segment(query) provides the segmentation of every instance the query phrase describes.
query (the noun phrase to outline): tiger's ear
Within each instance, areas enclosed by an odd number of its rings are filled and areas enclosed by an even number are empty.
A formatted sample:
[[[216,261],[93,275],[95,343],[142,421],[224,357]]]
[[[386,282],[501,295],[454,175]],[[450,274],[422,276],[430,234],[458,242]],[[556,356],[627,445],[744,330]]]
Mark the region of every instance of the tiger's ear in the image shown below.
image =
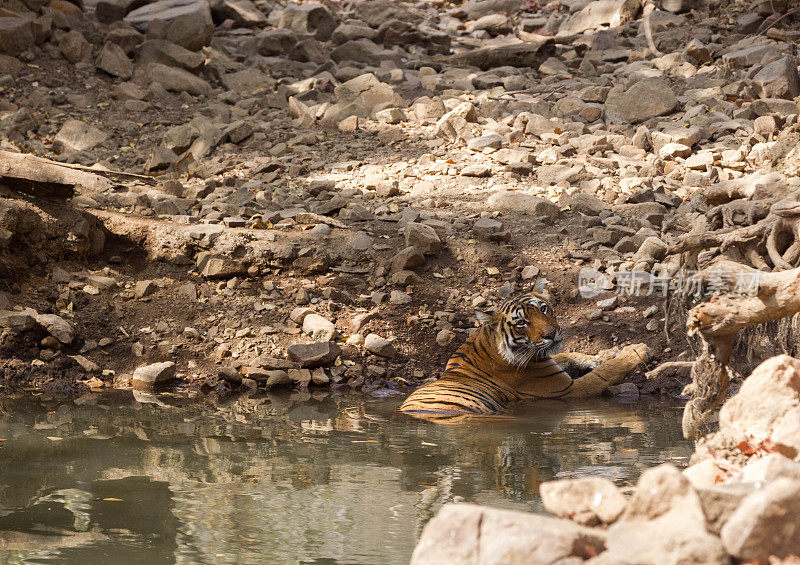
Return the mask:
[[[493,310],[486,311],[476,310],[476,317],[479,323],[484,324],[488,324],[494,321],[494,315],[495,311]]]
[[[544,286],[545,278],[542,276],[538,276],[532,290],[532,292],[539,294],[542,294],[544,291]]]

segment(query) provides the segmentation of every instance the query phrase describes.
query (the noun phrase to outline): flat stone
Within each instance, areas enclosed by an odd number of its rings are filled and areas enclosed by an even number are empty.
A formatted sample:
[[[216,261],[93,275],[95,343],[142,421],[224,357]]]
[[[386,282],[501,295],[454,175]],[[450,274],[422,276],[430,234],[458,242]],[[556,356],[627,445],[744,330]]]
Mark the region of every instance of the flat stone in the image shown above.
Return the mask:
[[[35,316],[28,312],[21,312],[10,310],[0,310],[0,328],[8,330],[14,333],[19,333],[34,329],[36,322]]]
[[[195,72],[202,68],[204,61],[203,56],[199,53],[191,51],[169,41],[161,39],[144,41],[139,48],[138,55],[138,59],[143,63],[157,63],[171,67],[181,68],[191,72]]]
[[[83,151],[88,150],[102,143],[108,138],[107,134],[98,128],[79,120],[72,119],[66,121],[62,126],[56,135],[53,142],[53,149],[56,153]]]
[[[307,344],[295,344],[288,347],[288,353],[290,357],[304,368],[313,368],[331,365],[341,353],[341,348],[334,342],[329,341]]]
[[[151,83],[156,82],[160,84],[168,91],[179,92],[185,92],[197,96],[209,95],[212,91],[211,87],[207,82],[193,74],[183,69],[170,67],[162,64],[154,63],[146,65],[146,75]]]
[[[543,198],[517,191],[499,191],[488,198],[486,202],[490,209],[513,212],[538,216],[545,216],[549,218],[557,218],[561,208],[552,202]]]
[[[625,92],[611,91],[608,96],[605,105],[605,111],[606,119],[612,123],[639,123],[655,117],[671,113],[678,108],[679,103],[668,82],[661,78],[652,78],[639,81]]]

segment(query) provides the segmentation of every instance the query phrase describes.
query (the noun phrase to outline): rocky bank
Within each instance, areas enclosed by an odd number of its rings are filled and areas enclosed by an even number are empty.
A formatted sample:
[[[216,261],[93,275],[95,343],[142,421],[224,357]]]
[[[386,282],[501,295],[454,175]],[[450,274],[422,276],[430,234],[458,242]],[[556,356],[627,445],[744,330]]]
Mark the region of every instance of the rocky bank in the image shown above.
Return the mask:
[[[644,472],[630,497],[605,478],[593,477],[541,483],[540,492],[545,508],[557,517],[542,516],[457,503],[443,507],[424,530],[411,563],[415,565],[440,563],[463,564],[503,563],[507,565],[526,563],[660,564],[797,563],[800,555],[800,360],[782,354],[761,364],[746,380],[738,393],[729,399],[720,411],[719,430],[699,440],[690,467],[682,471],[667,463]]]
[[[568,347],[593,352],[645,339],[659,362],[686,356],[683,321],[661,296],[619,292],[619,272],[658,269],[674,274],[681,266],[681,254],[669,254],[673,239],[709,224],[703,189],[733,185],[791,193],[798,181],[786,168],[786,142],[796,129],[798,82],[793,13],[784,2],[662,1],[656,6],[621,0],[531,2],[476,0],[463,4],[379,0],[295,4],[265,0],[99,0],[6,0],[0,9],[0,166],[21,154],[46,158],[85,175],[68,186],[0,168],[0,377],[4,386],[67,393],[112,386],[150,388],[176,382],[207,393],[289,386],[392,390],[430,378],[475,325],[473,311],[528,288],[542,275],[568,333]],[[576,289],[577,271],[589,266],[605,274],[603,294],[584,300]],[[681,387],[687,376],[679,374],[616,391],[629,394]],[[732,214],[724,220],[735,225],[748,220]]]

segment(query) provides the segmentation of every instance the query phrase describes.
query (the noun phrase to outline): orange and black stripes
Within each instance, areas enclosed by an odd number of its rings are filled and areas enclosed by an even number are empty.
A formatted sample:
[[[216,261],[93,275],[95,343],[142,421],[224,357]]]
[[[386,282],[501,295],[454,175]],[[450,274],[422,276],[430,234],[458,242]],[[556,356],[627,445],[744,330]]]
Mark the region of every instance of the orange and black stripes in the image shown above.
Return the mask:
[[[521,399],[556,398],[569,394],[574,380],[549,356],[560,345],[561,333],[549,306],[540,295],[530,294],[505,301],[488,319],[489,323],[485,324],[452,355],[441,378],[416,390],[405,401],[398,410],[419,417],[440,421],[456,415],[500,413],[511,402]]]

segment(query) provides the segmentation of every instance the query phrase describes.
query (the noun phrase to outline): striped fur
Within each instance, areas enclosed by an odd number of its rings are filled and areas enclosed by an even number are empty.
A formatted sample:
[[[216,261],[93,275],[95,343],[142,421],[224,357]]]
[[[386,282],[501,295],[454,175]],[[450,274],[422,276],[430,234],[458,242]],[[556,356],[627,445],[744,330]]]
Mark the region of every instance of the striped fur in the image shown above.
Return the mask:
[[[549,398],[586,397],[599,394],[609,386],[618,383],[646,354],[645,346],[630,346],[638,349],[628,351],[624,361],[605,370],[595,369],[601,364],[596,357],[579,353],[555,354],[561,347],[563,335],[550,306],[542,296],[532,293],[504,301],[496,311],[478,317],[485,322],[451,357],[441,378],[414,391],[397,410],[416,417],[450,423],[462,421],[465,416],[500,413],[513,401]]]

